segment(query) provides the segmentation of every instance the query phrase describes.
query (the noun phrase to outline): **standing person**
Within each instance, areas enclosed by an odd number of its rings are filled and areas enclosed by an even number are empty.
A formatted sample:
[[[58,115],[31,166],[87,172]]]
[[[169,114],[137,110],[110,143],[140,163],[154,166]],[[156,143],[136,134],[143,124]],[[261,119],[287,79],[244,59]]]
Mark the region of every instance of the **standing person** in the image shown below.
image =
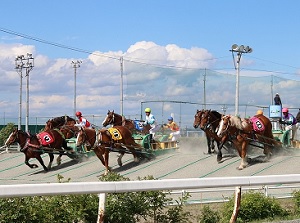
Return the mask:
[[[296,119],[297,123],[300,123],[300,108],[296,116]]]
[[[180,129],[178,125],[173,119],[173,117],[169,117],[168,120],[168,124],[166,124],[165,123],[164,128],[167,128],[171,130],[172,132],[170,134],[169,139],[171,139],[171,141],[178,141],[178,139],[180,136]]]
[[[91,124],[90,123],[87,119],[83,117],[81,112],[79,111],[77,111],[76,114],[75,114],[78,119],[77,124],[74,125],[77,126],[84,127],[88,128],[91,128]]]
[[[277,92],[274,98],[274,101],[275,105],[282,105],[281,99],[278,93]]]
[[[289,130],[291,131],[290,138],[292,141],[294,138],[294,136],[297,128],[296,126],[297,122],[295,117],[290,113],[289,112],[288,108],[283,108],[282,110],[283,116],[281,121],[280,119],[280,123],[282,124],[286,124],[285,130]]]
[[[152,143],[155,135],[155,132],[158,131],[159,127],[157,124],[156,120],[153,114],[151,114],[151,110],[150,108],[146,108],[145,111],[146,119],[144,123],[142,124],[145,125],[149,124],[151,128],[149,131],[150,135],[150,140]]]

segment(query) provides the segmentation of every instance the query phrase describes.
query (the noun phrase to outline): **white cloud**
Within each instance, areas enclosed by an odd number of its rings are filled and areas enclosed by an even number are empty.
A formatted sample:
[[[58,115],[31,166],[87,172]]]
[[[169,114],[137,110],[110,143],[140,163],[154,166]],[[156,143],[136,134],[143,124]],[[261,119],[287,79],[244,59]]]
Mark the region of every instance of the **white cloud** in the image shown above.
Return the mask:
[[[161,46],[153,42],[141,41],[130,46],[127,51],[105,52],[96,51],[85,58],[78,58],[83,62],[77,70],[76,83],[77,109],[82,111],[86,114],[100,114],[105,115],[108,109],[118,111],[120,107],[121,86],[121,70],[120,57],[123,56],[123,81],[124,115],[140,114],[141,102],[152,100],[195,102],[200,103],[204,101],[204,90],[206,90],[206,103],[234,104],[235,98],[235,71],[217,72],[213,70],[215,63],[214,56],[206,49],[194,47],[188,49],[172,44]],[[64,114],[73,115],[74,89],[74,69],[71,64],[72,58],[58,58],[53,60],[44,55],[35,55],[36,48],[30,45],[12,44],[0,44],[0,74],[3,80],[0,84],[1,101],[5,101],[0,105],[7,116],[17,117],[19,101],[19,90],[20,78],[14,68],[14,60],[16,55],[32,52],[35,59],[35,65],[30,74],[30,117],[45,116],[51,117]],[[270,103],[271,81],[268,72],[241,70],[240,104],[246,104],[251,100],[258,104],[265,105]],[[296,96],[290,96],[288,92],[293,92],[293,95],[298,95],[299,82],[282,79],[276,79],[273,84],[274,92],[280,92],[283,100],[290,106],[298,106]],[[193,117],[194,110],[181,108],[176,104],[165,103],[163,109],[169,114],[173,112],[178,116],[179,111],[187,117]],[[25,100],[26,78],[23,78],[23,113],[25,115]],[[148,105],[155,109],[161,110],[161,105],[155,103]],[[205,76],[206,89],[204,89],[204,74]],[[293,98],[294,102],[289,102],[289,97]],[[220,110],[220,106],[216,105],[215,109]],[[248,59],[249,64],[254,62]]]

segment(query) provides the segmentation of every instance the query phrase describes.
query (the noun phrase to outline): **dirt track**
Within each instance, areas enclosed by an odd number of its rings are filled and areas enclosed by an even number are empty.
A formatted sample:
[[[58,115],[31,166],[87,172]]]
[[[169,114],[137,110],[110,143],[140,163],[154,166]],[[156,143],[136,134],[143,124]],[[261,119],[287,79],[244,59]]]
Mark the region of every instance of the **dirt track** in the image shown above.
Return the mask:
[[[251,161],[248,167],[240,171],[235,168],[240,164],[240,159],[238,156],[224,152],[224,157],[223,162],[217,163],[215,154],[211,155],[206,155],[206,144],[204,139],[194,138],[183,138],[180,143],[180,149],[157,157],[151,160],[144,160],[137,164],[133,162],[133,158],[130,154],[126,154],[123,158],[123,166],[119,167],[116,161],[117,157],[117,153],[111,153],[110,158],[110,165],[114,171],[133,180],[150,175],[157,179],[192,178],[222,177],[231,176],[254,176],[269,175],[296,174],[300,172],[300,150],[282,151],[281,155],[279,154],[274,155],[271,160],[267,162],[263,162],[264,157],[261,149],[253,149],[250,155]],[[72,160],[66,156],[63,157],[62,164],[58,167],[54,161],[51,171],[45,172],[40,166],[36,169],[30,169],[24,162],[24,154],[19,152],[12,152],[10,153],[4,153],[0,155],[0,184],[48,183],[58,182],[57,177],[59,174],[66,179],[70,178],[72,182],[85,182],[98,181],[98,177],[104,173],[104,168],[96,156],[84,159],[80,161]],[[49,158],[48,155],[44,154],[44,160],[47,166]],[[37,160],[33,159],[29,162],[39,164]]]

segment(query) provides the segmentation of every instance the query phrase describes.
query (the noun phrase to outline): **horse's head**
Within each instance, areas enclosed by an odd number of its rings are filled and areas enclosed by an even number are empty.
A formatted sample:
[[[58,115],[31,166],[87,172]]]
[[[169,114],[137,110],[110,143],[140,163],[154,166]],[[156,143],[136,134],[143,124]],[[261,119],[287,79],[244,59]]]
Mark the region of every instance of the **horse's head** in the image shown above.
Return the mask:
[[[66,139],[71,139],[69,138],[75,137],[76,134],[79,130],[77,126],[71,125],[65,125],[61,127],[60,130],[62,134],[63,134]]]
[[[200,125],[199,125],[202,130],[205,130],[210,127],[209,126],[211,123],[211,110],[205,110],[202,115],[201,118]]]
[[[114,110],[110,111],[109,109],[106,116],[106,117],[102,123],[102,124],[105,128],[106,126],[114,124],[115,115]]]
[[[195,115],[194,118],[194,123],[193,124],[194,128],[198,128],[201,122],[202,115],[204,111],[205,110],[197,110]]]
[[[81,146],[85,144],[90,144],[88,145],[93,146],[95,144],[96,138],[96,131],[93,129],[83,128],[81,127],[77,135],[77,140],[76,144],[77,146]]]
[[[5,142],[5,146],[9,147],[10,145],[16,142],[20,143],[19,139],[19,135],[21,132],[21,130],[15,129],[13,131],[9,136]]]
[[[220,123],[219,122],[219,127],[217,132],[217,136],[220,137],[224,136],[228,131],[231,124],[230,117],[229,115],[226,115],[222,117]]]
[[[44,126],[44,131],[47,131],[53,129],[52,121],[49,119],[46,123],[45,128]]]

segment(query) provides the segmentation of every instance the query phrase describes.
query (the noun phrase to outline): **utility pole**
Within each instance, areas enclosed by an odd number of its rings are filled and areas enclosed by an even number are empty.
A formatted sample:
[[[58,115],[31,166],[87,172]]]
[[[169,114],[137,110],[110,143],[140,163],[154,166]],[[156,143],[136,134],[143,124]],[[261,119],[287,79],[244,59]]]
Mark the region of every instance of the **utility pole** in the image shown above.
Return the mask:
[[[21,129],[21,118],[22,111],[21,113],[22,107],[22,71],[24,67],[25,69],[26,75],[25,75],[27,79],[26,86],[26,114],[25,127],[25,131],[28,132],[30,130],[28,129],[29,123],[29,74],[32,69],[33,69],[34,65],[34,58],[33,58],[31,53],[27,53],[26,57],[23,55],[17,56],[15,60],[15,68],[19,74],[20,76],[20,97],[19,108],[19,112],[18,129]]]
[[[206,69],[205,67],[205,72],[203,76],[204,90],[203,99],[204,109],[206,109]]]
[[[120,112],[122,116],[123,114],[123,57],[120,57],[120,71],[121,75],[120,86]]]
[[[75,115],[76,111],[76,82],[77,68],[79,68],[81,63],[83,62],[78,60],[77,61],[73,61],[71,62],[72,66],[74,69],[74,108],[73,115]]]

